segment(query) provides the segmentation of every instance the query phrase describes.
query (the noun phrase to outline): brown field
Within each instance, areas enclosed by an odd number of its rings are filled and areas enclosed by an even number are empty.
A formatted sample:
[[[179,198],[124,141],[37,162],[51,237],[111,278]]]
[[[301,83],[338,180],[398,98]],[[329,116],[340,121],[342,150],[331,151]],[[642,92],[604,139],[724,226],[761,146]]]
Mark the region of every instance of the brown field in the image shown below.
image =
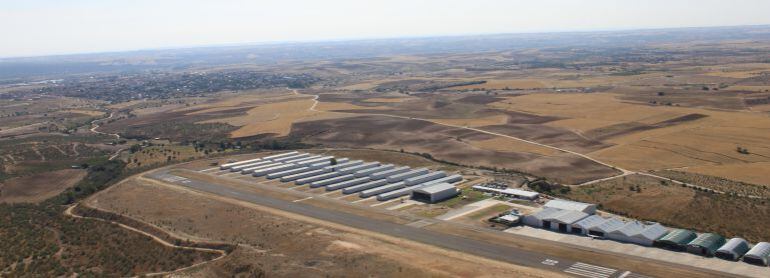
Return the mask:
[[[338,276],[374,276],[397,277],[407,273],[411,277],[476,276],[472,266],[482,261],[485,265],[487,275],[517,277],[551,277],[550,273],[486,260],[393,239],[393,241],[370,236],[366,233],[358,233],[286,217],[282,214],[274,214],[272,210],[243,203],[188,191],[177,187],[131,181],[116,186],[92,199],[90,204],[111,211],[122,213],[158,226],[186,238],[200,239],[239,243],[237,250],[223,260],[187,271],[184,275],[203,276],[218,276],[247,275],[320,277],[325,275]]]
[[[140,167],[144,167],[152,165],[158,165],[173,161],[179,161],[194,158],[203,157],[204,155],[203,151],[196,152],[194,146],[168,145],[158,146],[146,147],[139,151],[130,155],[127,159],[128,162],[127,167],[131,168]]]
[[[464,90],[468,89],[471,90],[475,89],[498,90],[507,88],[512,89],[522,89],[541,88],[545,88],[546,84],[539,80],[529,79],[488,79],[486,83],[482,84],[469,85],[465,86],[452,87],[452,89],[457,90]]]
[[[37,203],[57,195],[66,189],[76,184],[86,176],[86,171],[77,169],[67,169],[63,170],[53,171],[29,176],[14,178],[0,182],[0,203]]]
[[[297,123],[292,127],[292,134],[307,141],[334,147],[372,148],[430,154],[434,158],[466,165],[471,165],[513,169],[551,178],[560,182],[572,184],[597,178],[610,176],[616,173],[614,170],[566,153],[553,156],[543,156],[530,152],[531,146],[524,150],[509,149],[504,152],[479,148],[468,142],[489,140],[495,138],[495,136],[473,131],[442,126],[423,121],[392,118],[381,116],[360,116],[348,118]],[[388,133],[380,132],[387,129]]]
[[[573,189],[566,197],[576,200],[600,204],[602,209],[637,219],[659,222],[668,226],[692,229],[702,232],[715,232],[729,237],[740,236],[752,241],[765,241],[769,240],[767,231],[770,227],[770,223],[756,220],[759,215],[768,215],[770,211],[770,204],[765,200],[735,197],[727,195],[706,193],[650,177],[635,175],[629,176]]]

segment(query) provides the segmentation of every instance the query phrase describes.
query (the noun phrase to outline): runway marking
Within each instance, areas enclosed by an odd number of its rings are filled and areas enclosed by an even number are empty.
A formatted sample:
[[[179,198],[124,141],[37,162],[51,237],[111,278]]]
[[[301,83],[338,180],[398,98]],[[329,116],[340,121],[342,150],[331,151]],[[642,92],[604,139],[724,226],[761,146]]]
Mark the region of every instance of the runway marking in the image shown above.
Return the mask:
[[[370,197],[355,201],[351,202],[353,203],[357,203],[369,200],[376,198],[377,197],[372,196],[374,197]]]
[[[568,268],[564,270],[564,272],[580,276],[592,278],[608,278],[612,275],[618,271],[615,269],[609,268],[577,262]]]
[[[308,197],[302,199],[298,199],[291,202],[299,202],[304,201],[310,199],[311,199],[314,197],[312,196]]]
[[[630,271],[626,271],[617,277],[620,278],[651,278],[649,277],[644,275],[633,273]]]
[[[541,263],[545,265],[553,266],[559,263],[558,261],[551,259],[547,259],[541,262]]]
[[[420,228],[434,224],[435,224],[435,222],[428,220],[421,220],[414,222],[405,225],[413,227]]]
[[[212,167],[214,168],[203,169],[205,170],[200,170],[200,172],[205,172],[217,169],[219,169],[219,167]]]

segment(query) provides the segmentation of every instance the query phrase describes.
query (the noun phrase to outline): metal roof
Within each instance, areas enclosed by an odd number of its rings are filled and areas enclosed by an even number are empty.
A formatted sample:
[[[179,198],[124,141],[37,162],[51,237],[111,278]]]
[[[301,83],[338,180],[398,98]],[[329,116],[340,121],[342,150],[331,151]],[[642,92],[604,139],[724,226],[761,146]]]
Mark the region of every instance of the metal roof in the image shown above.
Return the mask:
[[[555,199],[557,200],[552,200],[547,202],[544,206],[566,210],[579,211],[584,211],[587,209],[591,209],[596,206],[593,204],[584,203],[565,200],[559,199]]]
[[[603,223],[599,225],[592,228],[590,229],[592,230],[596,230],[601,231],[605,233],[609,233],[610,232],[615,231],[623,227],[625,223],[622,221],[618,219],[614,218],[609,218]]]
[[[655,224],[644,227],[646,228],[637,235],[634,236],[636,237],[641,237],[650,240],[655,240],[660,238],[668,234],[670,232],[665,227],[657,223],[655,223]]]
[[[766,242],[761,242],[757,244],[747,252],[745,256],[747,256],[759,258],[766,258],[770,257],[770,243]]]
[[[535,198],[539,196],[539,193],[536,192],[517,189],[512,188],[500,189],[495,188],[476,185],[472,187],[472,188],[484,191],[497,193],[499,194],[514,195],[521,196],[529,198]]]
[[[645,228],[645,226],[641,223],[637,221],[630,221],[632,222],[628,222],[620,228],[611,232],[616,234],[619,233],[627,237],[631,237],[635,235],[641,234],[641,233]]]
[[[588,229],[596,226],[608,220],[598,215],[592,215],[590,216],[585,218],[573,224],[573,226],[576,226],[584,229]]]
[[[693,231],[682,229],[675,229],[658,240],[665,241],[680,244],[686,244],[692,241],[697,235]]]
[[[687,245],[696,246],[715,250],[723,245],[725,240],[722,236],[714,233],[705,233],[700,235]]]
[[[745,239],[741,238],[732,238],[716,251],[721,252],[728,252],[739,256],[748,251],[749,249],[749,243]]]
[[[535,218],[539,220],[542,220],[552,215],[561,211],[560,209],[552,208],[545,208],[532,214],[530,216]]]
[[[572,224],[588,216],[589,215],[581,211],[565,210],[560,210],[542,219],[545,220],[567,224]]]
[[[448,190],[456,190],[456,188],[454,185],[447,183],[441,183],[433,185],[432,185],[417,189],[414,191],[426,194],[433,194]]]

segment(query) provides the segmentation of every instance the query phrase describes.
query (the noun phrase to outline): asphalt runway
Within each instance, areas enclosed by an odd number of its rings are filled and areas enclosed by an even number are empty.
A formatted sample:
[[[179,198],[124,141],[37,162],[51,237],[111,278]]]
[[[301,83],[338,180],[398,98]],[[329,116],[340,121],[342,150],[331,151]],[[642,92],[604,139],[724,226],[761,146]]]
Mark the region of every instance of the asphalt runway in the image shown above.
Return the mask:
[[[597,266],[522,249],[507,245],[498,245],[491,242],[462,237],[420,228],[427,225],[404,225],[381,220],[372,219],[360,215],[317,207],[301,202],[314,197],[299,198],[293,201],[282,200],[208,182],[187,178],[178,179],[179,177],[167,173],[167,169],[146,174],[146,177],[187,187],[199,191],[218,195],[317,219],[354,228],[382,234],[456,251],[523,266],[531,267],[560,273],[573,276],[596,278],[627,277],[644,277],[644,276],[626,271]]]

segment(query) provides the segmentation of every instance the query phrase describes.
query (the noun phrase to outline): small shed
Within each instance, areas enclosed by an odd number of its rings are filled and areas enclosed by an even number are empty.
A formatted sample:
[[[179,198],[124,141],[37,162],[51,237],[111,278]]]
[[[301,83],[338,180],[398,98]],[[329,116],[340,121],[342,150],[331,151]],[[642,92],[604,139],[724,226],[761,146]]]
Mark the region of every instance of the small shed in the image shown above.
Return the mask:
[[[767,266],[770,262],[770,243],[766,242],[760,242],[748,251],[744,256],[743,261],[750,264],[758,265],[763,266]]]
[[[714,233],[705,233],[700,235],[687,245],[687,252],[692,253],[698,255],[709,256],[713,256],[717,249],[724,245],[726,241],[724,237]]]
[[[749,251],[749,243],[745,239],[741,238],[733,238],[729,240],[721,247],[715,252],[715,256],[719,258],[732,261],[736,261],[747,252]]]
[[[683,229],[676,229],[659,239],[655,241],[654,245],[661,248],[678,251],[683,251],[687,249],[687,244],[694,240],[698,235],[694,232],[689,230]]]
[[[591,215],[587,217],[573,224],[572,223],[571,231],[572,233],[586,235],[589,229],[597,226],[605,222],[607,219],[604,218],[597,215]]]
[[[413,190],[411,194],[413,199],[424,202],[433,203],[439,202],[453,197],[459,194],[459,190],[453,185],[448,183],[441,183],[433,185]]]
[[[595,214],[596,208],[596,204],[591,204],[558,199],[555,200],[552,200],[545,203],[543,207],[550,208],[555,208],[563,210],[567,210],[578,211],[583,212],[587,214]]]
[[[609,218],[604,222],[594,227],[589,228],[587,234],[593,237],[603,238],[607,236],[611,232],[615,231],[623,227],[625,224],[624,222],[616,218]]]

